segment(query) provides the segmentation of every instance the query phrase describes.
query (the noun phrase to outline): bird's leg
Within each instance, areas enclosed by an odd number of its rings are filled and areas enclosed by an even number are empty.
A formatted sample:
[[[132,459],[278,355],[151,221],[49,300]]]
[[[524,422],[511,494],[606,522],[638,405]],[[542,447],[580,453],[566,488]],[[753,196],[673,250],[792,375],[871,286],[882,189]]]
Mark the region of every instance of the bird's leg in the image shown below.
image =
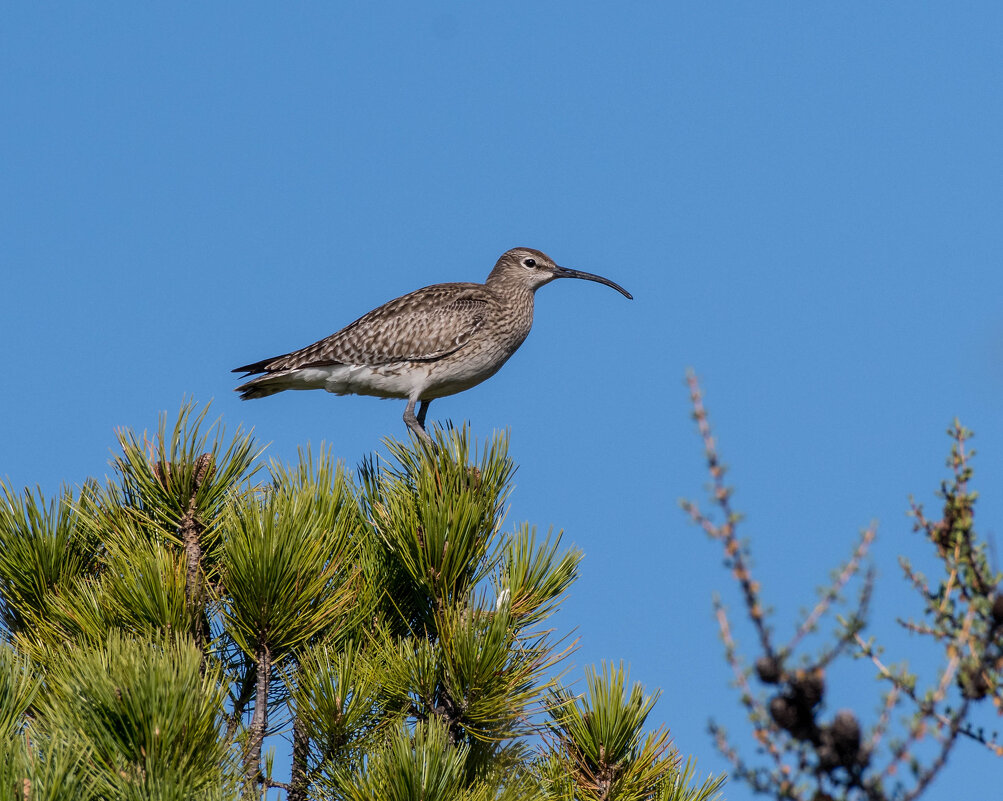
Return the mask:
[[[424,418],[428,403],[423,400],[419,411],[420,417],[415,417],[415,406],[417,402],[417,397],[410,397],[403,416],[404,421],[408,427],[424,441],[427,445],[432,445],[432,440],[423,427]]]
[[[417,423],[424,429],[427,411],[430,404],[430,400],[422,400],[419,405],[417,415]]]

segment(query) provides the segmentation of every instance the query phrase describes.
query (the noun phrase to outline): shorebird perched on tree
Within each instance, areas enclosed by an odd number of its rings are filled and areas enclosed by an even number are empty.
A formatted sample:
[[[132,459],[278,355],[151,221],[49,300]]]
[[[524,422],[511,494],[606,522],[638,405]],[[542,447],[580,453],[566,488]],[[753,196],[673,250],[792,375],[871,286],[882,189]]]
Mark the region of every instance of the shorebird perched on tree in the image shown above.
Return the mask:
[[[403,418],[408,427],[426,441],[431,441],[423,426],[431,400],[465,391],[495,374],[524,341],[532,327],[535,290],[558,278],[579,278],[604,284],[633,299],[625,289],[604,277],[558,266],[546,254],[530,248],[515,248],[502,255],[484,283],[446,283],[429,286],[385,303],[329,337],[291,353],[255,362],[233,370],[258,376],[236,388],[242,399],[255,399],[286,390],[322,389],[340,395],[351,394],[408,399]]]

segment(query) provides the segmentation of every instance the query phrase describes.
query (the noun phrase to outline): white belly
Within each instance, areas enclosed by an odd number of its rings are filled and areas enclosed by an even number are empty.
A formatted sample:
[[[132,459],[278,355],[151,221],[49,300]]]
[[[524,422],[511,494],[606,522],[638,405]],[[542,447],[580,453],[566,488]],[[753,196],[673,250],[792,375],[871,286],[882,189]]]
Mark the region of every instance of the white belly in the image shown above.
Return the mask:
[[[401,363],[377,366],[357,365],[338,365],[303,368],[274,378],[276,386],[280,383],[282,389],[322,389],[338,395],[354,394],[390,398],[405,398],[416,397],[429,400],[457,393],[481,383],[496,372],[505,361],[473,358],[460,361],[447,360],[425,363]]]
[[[362,365],[336,365],[304,368],[281,376],[282,389],[322,389],[338,395],[356,394],[390,398],[409,398],[414,391],[419,390],[428,382],[427,370],[423,366],[407,369],[400,365],[391,365],[375,367]]]
[[[246,385],[254,388],[256,398],[286,390],[322,389],[338,395],[352,394],[391,398],[430,400],[461,392],[482,382],[499,370],[515,349],[500,347],[469,347],[437,361],[421,362],[400,362],[382,365],[335,364],[310,366],[261,376]]]

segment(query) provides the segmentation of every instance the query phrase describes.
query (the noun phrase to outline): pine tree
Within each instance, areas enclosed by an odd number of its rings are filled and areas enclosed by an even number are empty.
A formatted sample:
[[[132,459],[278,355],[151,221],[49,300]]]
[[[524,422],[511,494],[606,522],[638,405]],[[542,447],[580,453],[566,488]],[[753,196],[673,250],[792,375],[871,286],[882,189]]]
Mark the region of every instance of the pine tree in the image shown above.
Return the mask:
[[[516,801],[705,801],[717,796],[724,779],[709,778],[697,787],[692,762],[683,767],[665,729],[645,734],[645,721],[657,698],[630,681],[621,665],[588,672],[582,695],[560,683],[561,663],[574,646],[547,626],[576,577],[582,552],[563,546],[560,533],[541,536],[528,524],[502,530],[514,468],[504,435],[476,444],[465,429],[436,431],[435,446],[387,440],[388,459],[370,457],[353,477],[328,451],[302,451],[296,464],[262,466],[252,436],[238,430],[232,437],[189,403],[169,429],[165,417],[153,437],[120,431],[114,477],[102,485],[92,480],[47,502],[40,492],[0,487],[0,801],[119,799],[224,801],[267,798],[393,801]],[[273,774],[274,748],[291,747],[292,780],[280,783]]]

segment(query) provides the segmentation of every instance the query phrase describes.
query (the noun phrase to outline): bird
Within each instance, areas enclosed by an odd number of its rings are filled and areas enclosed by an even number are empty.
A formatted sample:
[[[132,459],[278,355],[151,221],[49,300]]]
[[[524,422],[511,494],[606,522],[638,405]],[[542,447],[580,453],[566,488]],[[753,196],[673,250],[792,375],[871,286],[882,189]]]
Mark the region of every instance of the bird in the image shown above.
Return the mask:
[[[232,372],[255,377],[235,388],[242,400],[262,398],[286,390],[322,389],[338,395],[354,394],[407,400],[403,421],[420,439],[432,444],[424,424],[431,401],[467,390],[493,376],[523,343],[533,325],[534,291],[558,278],[582,279],[610,286],[630,300],[634,297],[621,286],[602,276],[557,265],[548,255],[534,248],[511,248],[500,257],[484,283],[444,283],[427,286],[383,304],[328,337],[300,349],[235,368]]]

